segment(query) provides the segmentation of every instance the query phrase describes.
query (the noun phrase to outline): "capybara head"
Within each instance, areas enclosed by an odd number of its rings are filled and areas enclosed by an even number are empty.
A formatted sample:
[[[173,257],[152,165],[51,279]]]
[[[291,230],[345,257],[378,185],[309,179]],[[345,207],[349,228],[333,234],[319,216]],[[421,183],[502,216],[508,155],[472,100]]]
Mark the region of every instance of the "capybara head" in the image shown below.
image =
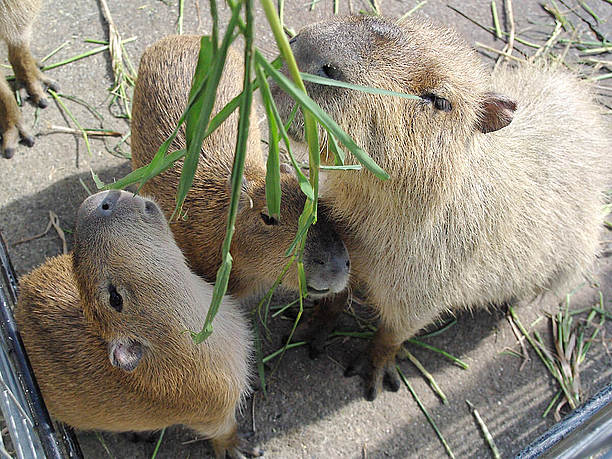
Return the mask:
[[[440,153],[447,147],[458,152],[476,132],[486,133],[500,129],[510,123],[516,106],[509,98],[488,91],[489,78],[483,64],[476,53],[453,31],[445,27],[435,25],[422,18],[397,23],[386,19],[363,16],[351,16],[344,18],[334,18],[304,27],[291,41],[292,50],[301,71],[344,82],[416,95],[421,99],[407,99],[394,96],[368,94],[355,90],[310,83],[306,84],[308,93],[325,110],[393,177],[396,169],[401,166],[396,161],[412,163],[415,169],[435,169],[442,162],[453,162]],[[295,103],[274,84],[273,93],[283,117],[287,119]],[[291,135],[303,140],[303,119],[299,112],[291,128]],[[355,161],[349,154],[348,162]],[[395,151],[389,156],[386,151]]]
[[[236,224],[236,230],[232,244],[232,253],[236,262],[236,266],[240,266],[241,275],[255,279],[265,279],[270,286],[289,260],[285,255],[296,235],[298,228],[298,221],[304,207],[306,198],[299,188],[294,174],[285,167],[281,167],[282,171],[281,178],[281,210],[279,218],[269,215],[266,201],[264,175],[252,180],[245,177]],[[340,292],[346,288],[349,279],[350,263],[348,252],[334,225],[327,216],[325,205],[320,203],[317,222],[308,229],[303,259],[308,292],[311,297],[319,297]],[[293,266],[283,281],[284,286],[297,290],[298,286],[297,270]]]
[[[108,344],[109,358],[112,364],[127,371],[133,371],[149,352],[164,352],[164,340],[180,339],[177,327],[170,329],[176,317],[189,317],[190,311],[179,311],[184,305],[175,298],[190,298],[189,289],[185,286],[188,272],[182,253],[176,245],[164,216],[159,207],[152,201],[124,191],[113,190],[95,194],[84,201],[78,210],[73,261],[73,266],[86,317],[99,331],[102,337]],[[190,327],[189,319],[180,321],[179,326]]]

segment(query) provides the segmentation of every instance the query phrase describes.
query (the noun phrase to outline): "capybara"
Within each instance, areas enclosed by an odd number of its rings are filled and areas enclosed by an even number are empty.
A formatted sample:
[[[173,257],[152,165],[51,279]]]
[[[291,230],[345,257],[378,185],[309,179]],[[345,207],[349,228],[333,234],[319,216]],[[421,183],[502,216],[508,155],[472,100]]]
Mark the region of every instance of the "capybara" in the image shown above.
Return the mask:
[[[236,299],[225,297],[215,321],[213,334],[199,346],[193,343],[189,331],[200,331],[212,297],[212,287],[189,269],[160,208],[152,201],[127,192],[107,191],[89,197],[80,207],[77,218],[74,252],[51,259],[20,280],[20,292],[15,317],[43,397],[52,416],[78,429],[114,431],[149,431],[180,423],[211,439],[217,457],[240,456],[235,412],[248,389],[251,337],[248,324]]]
[[[366,378],[366,399],[375,399],[384,379],[392,391],[399,388],[394,359],[402,342],[447,311],[527,300],[547,291],[561,291],[590,267],[597,252],[605,187],[610,185],[611,159],[610,130],[586,83],[565,71],[541,65],[502,68],[491,75],[478,55],[453,30],[416,17],[400,22],[371,17],[336,18],[304,27],[290,43],[301,71],[345,82],[418,95],[420,100],[369,94],[358,91],[309,83],[306,90],[391,177],[383,182],[368,171],[330,171],[321,193],[338,225],[350,253],[354,283],[362,285],[366,300],[380,316],[379,328],[368,349],[348,367],[346,375],[361,374]],[[282,115],[287,118],[295,102],[275,86],[272,90]],[[299,113],[290,131],[298,139],[303,139],[303,119]],[[347,153],[347,163],[357,162]],[[329,304],[330,312],[342,309]]]
[[[231,248],[233,262],[228,291],[239,298],[260,294],[272,285],[288,261],[285,252],[295,237],[305,200],[294,174],[282,167],[281,180],[282,196],[280,218],[268,215],[265,193],[266,166],[261,149],[257,115],[253,105],[241,198]],[[140,62],[132,109],[132,164],[135,169],[149,163],[160,146],[171,133],[187,105],[189,90],[198,58],[200,36],[169,36],[145,50]],[[177,243],[194,271],[213,283],[220,264],[231,191],[230,178],[236,141],[238,115],[237,110],[211,135],[204,140],[194,182],[183,207],[188,218],[170,222]],[[308,232],[303,258],[309,294],[314,298],[341,292],[348,283],[350,264],[346,248],[327,216],[323,203],[318,221]],[[242,91],[242,59],[237,51],[230,48],[218,90],[213,115]],[[169,218],[175,207],[175,195],[181,172],[181,163],[147,182],[142,191],[154,197]],[[298,275],[294,264],[282,284],[298,291]],[[183,127],[171,146],[170,151],[185,148],[185,131]]]

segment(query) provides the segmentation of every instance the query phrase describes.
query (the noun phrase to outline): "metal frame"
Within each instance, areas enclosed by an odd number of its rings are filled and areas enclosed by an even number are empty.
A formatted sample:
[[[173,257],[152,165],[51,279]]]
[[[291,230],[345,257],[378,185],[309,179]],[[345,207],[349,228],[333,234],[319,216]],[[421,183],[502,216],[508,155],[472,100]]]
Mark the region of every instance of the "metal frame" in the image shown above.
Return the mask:
[[[13,317],[13,310],[17,302],[18,285],[16,275],[10,260],[4,239],[0,232],[0,405],[18,458],[47,458],[51,459],[72,458],[79,459],[83,456],[74,432],[71,428],[60,423],[55,428],[47,410]],[[0,445],[0,455],[6,457],[4,446]]]

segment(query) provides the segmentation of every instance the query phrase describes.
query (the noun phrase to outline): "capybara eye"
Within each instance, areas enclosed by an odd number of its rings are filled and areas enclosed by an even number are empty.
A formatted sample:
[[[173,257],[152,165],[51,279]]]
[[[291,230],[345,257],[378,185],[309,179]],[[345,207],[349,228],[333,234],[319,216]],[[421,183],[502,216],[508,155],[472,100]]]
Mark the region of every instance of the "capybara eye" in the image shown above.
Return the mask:
[[[451,111],[452,107],[451,103],[447,99],[440,97],[436,97],[434,100],[434,107],[439,110],[447,112]]]
[[[322,76],[327,78],[336,80],[341,81],[343,80],[343,75],[339,68],[336,67],[331,64],[323,64],[321,68],[318,73]]]
[[[446,99],[442,97],[436,95],[432,93],[426,93],[421,96],[425,101],[432,103],[435,109],[442,111],[447,112],[451,111],[452,107],[451,102]]]
[[[152,214],[156,214],[158,210],[157,206],[151,201],[147,201],[145,204],[145,211],[148,213]]]
[[[277,225],[279,221],[274,218],[262,212],[260,215],[263,221],[266,225]]]
[[[108,288],[109,294],[109,302],[110,306],[118,312],[121,312],[123,308],[123,300],[121,295],[117,292],[116,287],[111,283]]]

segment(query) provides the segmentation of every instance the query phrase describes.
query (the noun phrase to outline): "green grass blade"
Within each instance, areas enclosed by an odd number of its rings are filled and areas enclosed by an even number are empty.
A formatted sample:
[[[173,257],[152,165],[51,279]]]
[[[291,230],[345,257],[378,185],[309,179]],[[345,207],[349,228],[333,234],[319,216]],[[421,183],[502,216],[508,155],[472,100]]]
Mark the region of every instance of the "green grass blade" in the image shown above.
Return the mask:
[[[302,79],[309,82],[329,86],[338,87],[360,91],[366,93],[378,95],[383,95],[399,97],[409,99],[413,99],[422,100],[422,97],[415,95],[403,93],[377,88],[359,85],[323,77],[307,73],[300,72]]]
[[[344,144],[357,159],[362,164],[376,176],[383,180],[389,179],[389,175],[373,161],[371,157],[353,141],[353,140],[327,113],[323,111],[319,105],[303,92],[298,89],[288,78],[273,68],[267,60],[258,52],[256,52],[256,60],[276,82],[279,86],[291,96],[303,109],[307,110],[328,130],[343,144]]]
[[[151,457],[151,459],[156,459],[158,453],[166,430],[164,427],[161,431],[160,435],[157,442],[153,453]]]
[[[279,142],[280,140],[278,126],[270,105],[264,99],[264,106],[267,114],[269,138],[269,149],[266,167],[266,189],[265,187],[266,200],[269,214],[275,218],[280,218],[281,191],[280,178],[280,156]],[[258,82],[261,87],[269,91],[265,75],[261,67],[256,65],[255,68]]]
[[[177,191],[176,206],[173,215],[182,212],[182,206],[193,181],[198,163],[202,144],[214,105],[216,97],[216,90],[220,81],[229,47],[233,39],[238,20],[240,8],[238,6],[234,8],[220,47],[217,52],[209,70],[205,83],[205,90],[199,95],[202,99],[201,109],[196,112],[197,119],[188,117],[188,122],[186,140],[187,150]],[[212,45],[212,40],[207,40],[203,37],[201,46],[207,46],[207,42]],[[212,56],[214,45],[209,48],[208,52]],[[204,49],[204,61],[207,51]],[[197,66],[200,67],[200,59]],[[250,86],[250,76],[248,82]]]
[[[213,294],[213,298],[202,329],[198,334],[192,334],[195,343],[200,343],[211,335],[213,330],[212,323],[227,289],[232,263],[230,252],[231,241],[234,231],[241,189],[247,147],[253,91],[251,76],[253,63],[253,23],[252,0],[244,0],[246,20],[244,63],[243,96],[240,104],[237,139],[231,178],[232,188],[227,224],[226,234],[222,249],[222,264],[218,271]],[[216,68],[211,72],[207,86],[213,83],[215,92],[218,84],[230,41],[228,31],[233,30],[237,21],[240,3],[234,9],[221,46],[217,52],[218,58],[219,74]],[[211,115],[209,110],[206,119]],[[208,109],[205,101],[204,108]],[[200,147],[198,147],[198,156]]]
[[[266,108],[266,111],[270,110],[273,116],[276,121],[276,125],[279,130],[280,135],[287,149],[290,159],[295,170],[299,185],[302,191],[309,199],[314,201],[314,190],[311,184],[299,166],[292,152],[290,140],[273,98],[271,94],[269,86],[266,81],[261,87],[262,99]]]
[[[344,152],[338,145],[336,140],[334,136],[328,130],[328,138],[327,136],[328,144],[328,148],[334,156],[334,162],[335,166],[344,166],[345,157]]]
[[[444,447],[449,457],[453,458],[455,457],[452,451],[437,426],[435,422],[423,404],[410,384],[398,365],[396,365],[396,369],[402,381],[408,389],[421,410],[434,430]]]

